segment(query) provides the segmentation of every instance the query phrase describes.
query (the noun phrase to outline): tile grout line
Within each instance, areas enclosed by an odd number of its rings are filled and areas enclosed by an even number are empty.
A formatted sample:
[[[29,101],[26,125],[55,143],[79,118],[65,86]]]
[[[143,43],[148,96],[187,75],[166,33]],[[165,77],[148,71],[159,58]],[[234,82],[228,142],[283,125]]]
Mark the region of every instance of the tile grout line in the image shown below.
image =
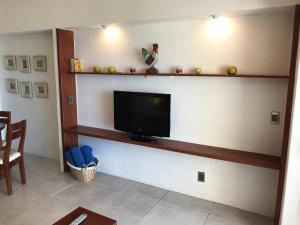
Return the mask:
[[[49,196],[47,197],[53,198],[57,197],[57,196],[66,190],[69,189],[75,185],[76,183],[72,184],[71,184],[61,189],[57,192],[52,194]]]
[[[207,223],[208,218],[211,214],[216,204],[214,201],[213,204],[207,215],[203,224],[204,225],[205,225],[206,221]]]
[[[209,212],[206,216],[206,217],[202,225],[206,225],[204,224],[206,223],[209,216]]]
[[[158,200],[145,214],[141,219],[139,223],[136,225],[140,225],[144,218],[151,212],[154,207],[158,205],[161,201],[170,191],[171,190],[167,190],[165,194],[159,199]]]
[[[209,212],[209,214],[210,216],[217,203],[215,202],[213,202],[213,204]]]

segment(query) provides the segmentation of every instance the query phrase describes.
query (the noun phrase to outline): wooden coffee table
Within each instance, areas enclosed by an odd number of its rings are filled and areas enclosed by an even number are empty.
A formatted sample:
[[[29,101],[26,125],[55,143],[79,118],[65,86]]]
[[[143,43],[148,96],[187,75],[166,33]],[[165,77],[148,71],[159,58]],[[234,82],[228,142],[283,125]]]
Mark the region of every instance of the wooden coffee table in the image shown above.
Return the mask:
[[[96,213],[81,207],[78,208],[70,213],[60,220],[53,224],[54,225],[68,225],[73,221],[79,216],[84,213],[87,214],[87,218],[79,225],[117,225],[117,221],[114,220]]]

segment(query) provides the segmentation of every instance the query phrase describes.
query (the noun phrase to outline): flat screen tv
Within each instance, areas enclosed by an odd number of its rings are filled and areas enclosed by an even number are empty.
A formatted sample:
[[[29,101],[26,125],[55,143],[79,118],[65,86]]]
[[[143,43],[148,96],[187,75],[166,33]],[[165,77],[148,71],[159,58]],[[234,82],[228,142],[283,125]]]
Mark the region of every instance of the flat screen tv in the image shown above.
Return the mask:
[[[162,137],[170,137],[170,109],[171,95],[169,94],[150,93],[132,92],[118,91],[114,91],[114,126],[116,130],[128,132],[133,134],[136,139],[146,140],[153,136]]]

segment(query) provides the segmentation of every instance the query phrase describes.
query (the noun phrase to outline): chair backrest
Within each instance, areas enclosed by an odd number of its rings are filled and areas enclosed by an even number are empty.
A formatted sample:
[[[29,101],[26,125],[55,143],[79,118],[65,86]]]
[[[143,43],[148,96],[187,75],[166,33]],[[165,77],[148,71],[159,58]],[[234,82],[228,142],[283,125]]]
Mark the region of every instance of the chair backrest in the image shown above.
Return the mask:
[[[3,123],[7,125],[11,124],[11,112],[9,111],[0,111],[0,123]]]
[[[4,153],[3,160],[4,164],[9,162],[9,158],[11,149],[12,141],[20,138],[18,148],[18,153],[19,151],[22,155],[24,151],[25,138],[26,132],[26,120],[22,120],[22,121],[12,124],[8,125],[7,130],[7,142],[5,147],[4,148]]]
[[[6,129],[8,125],[11,124],[11,112],[9,111],[0,111],[0,122],[1,124],[5,124],[5,125],[4,129],[6,126]],[[0,130],[0,148],[2,145],[2,132],[3,128],[2,130],[3,126]],[[3,139],[7,139],[7,137],[6,137]]]

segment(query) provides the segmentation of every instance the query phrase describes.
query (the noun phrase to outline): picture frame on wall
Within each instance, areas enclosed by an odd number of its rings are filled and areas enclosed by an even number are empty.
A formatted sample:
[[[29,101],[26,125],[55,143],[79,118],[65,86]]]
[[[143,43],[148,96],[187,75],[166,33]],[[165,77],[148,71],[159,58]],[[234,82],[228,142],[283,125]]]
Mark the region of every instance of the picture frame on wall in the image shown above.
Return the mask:
[[[34,85],[34,92],[36,97],[41,98],[48,98],[48,86],[47,82],[35,82]]]
[[[43,55],[34,55],[33,58],[33,67],[35,71],[42,72],[47,72],[47,57]]]
[[[32,90],[32,85],[30,81],[21,81],[20,84],[21,93],[22,97],[27,98],[31,98],[33,97]]]
[[[30,60],[30,56],[26,55],[21,55],[23,56],[18,56],[18,61],[19,71],[25,73],[30,73],[31,71]]]
[[[12,55],[5,55],[4,58],[4,66],[6,70],[15,71],[17,70],[16,56]]]
[[[8,91],[10,93],[18,94],[18,80],[14,79],[6,79],[7,92]]]

